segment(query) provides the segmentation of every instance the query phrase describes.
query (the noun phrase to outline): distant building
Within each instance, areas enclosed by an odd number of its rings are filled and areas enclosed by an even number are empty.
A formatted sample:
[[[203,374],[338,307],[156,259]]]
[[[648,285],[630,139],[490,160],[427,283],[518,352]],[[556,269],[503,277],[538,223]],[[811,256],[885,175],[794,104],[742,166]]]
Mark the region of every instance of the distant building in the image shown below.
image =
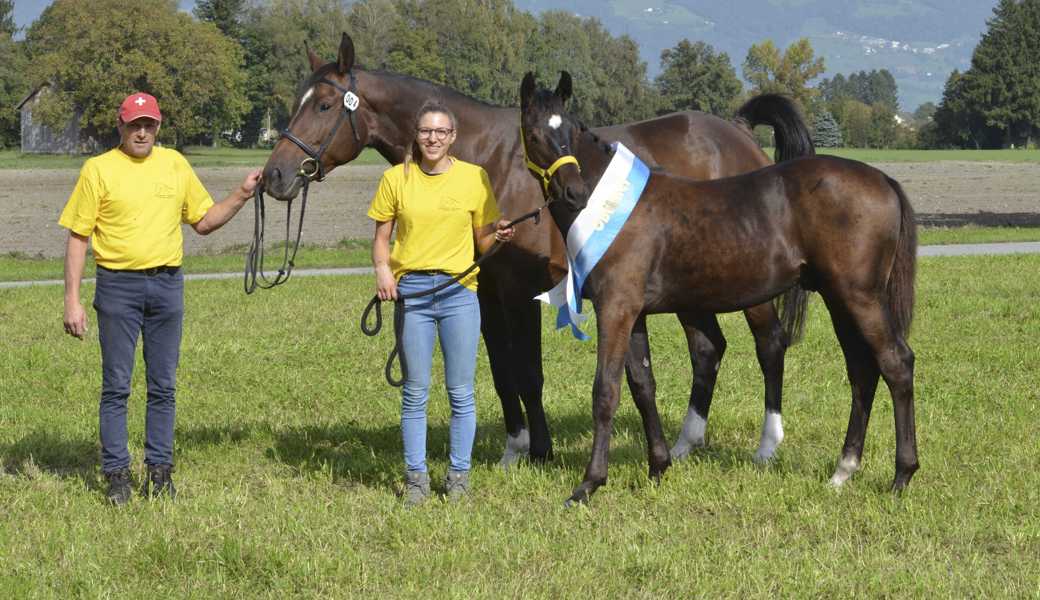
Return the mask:
[[[82,111],[77,109],[60,132],[33,121],[33,110],[43,95],[49,92],[49,84],[44,84],[34,89],[17,107],[21,120],[21,152],[26,153],[74,154],[85,154],[96,153],[104,148],[103,143],[80,127]]]

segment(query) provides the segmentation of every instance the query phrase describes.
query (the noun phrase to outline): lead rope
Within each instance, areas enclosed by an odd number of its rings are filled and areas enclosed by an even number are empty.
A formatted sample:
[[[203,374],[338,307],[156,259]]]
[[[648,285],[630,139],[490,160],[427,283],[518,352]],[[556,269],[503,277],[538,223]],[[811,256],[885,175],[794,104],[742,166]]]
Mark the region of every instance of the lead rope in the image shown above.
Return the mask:
[[[389,355],[383,371],[387,381],[393,387],[401,387],[407,376],[407,365],[400,351],[405,309],[404,301],[424,297],[440,291],[463,279],[500,248],[502,242],[496,241],[492,247],[465,270],[447,281],[432,288],[410,294],[399,294],[394,303],[394,345]],[[360,323],[361,331],[370,337],[378,334],[382,327],[381,301],[377,294],[372,298],[363,312]],[[506,228],[512,227],[529,219],[534,219],[536,225],[540,222],[540,216],[545,205],[520,217],[507,224]],[[400,366],[401,376],[398,380],[393,377],[393,367],[394,359],[401,357]],[[375,308],[375,323],[370,328],[368,324],[370,314]]]
[[[282,265],[274,279],[268,279],[263,268],[264,254],[265,204],[262,184],[258,184],[254,193],[254,230],[252,242],[246,256],[244,275],[244,290],[246,294],[252,294],[256,288],[269,289],[286,282],[291,276],[302,235],[302,230],[310,180],[304,178],[303,189],[296,238],[291,254],[289,253],[291,225],[292,200],[287,201],[286,232]]]

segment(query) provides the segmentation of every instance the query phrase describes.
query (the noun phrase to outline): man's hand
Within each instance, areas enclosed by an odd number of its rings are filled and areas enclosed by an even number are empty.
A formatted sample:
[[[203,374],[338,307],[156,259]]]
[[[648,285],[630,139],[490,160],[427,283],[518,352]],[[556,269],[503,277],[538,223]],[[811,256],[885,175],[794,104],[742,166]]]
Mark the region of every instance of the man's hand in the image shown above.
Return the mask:
[[[65,307],[63,320],[65,332],[70,335],[79,339],[83,339],[87,328],[87,322],[85,310],[77,299],[76,301],[67,301]]]
[[[256,188],[260,183],[262,179],[262,168],[257,168],[248,174],[240,186],[241,192],[245,195],[247,199],[252,197],[254,195]]]

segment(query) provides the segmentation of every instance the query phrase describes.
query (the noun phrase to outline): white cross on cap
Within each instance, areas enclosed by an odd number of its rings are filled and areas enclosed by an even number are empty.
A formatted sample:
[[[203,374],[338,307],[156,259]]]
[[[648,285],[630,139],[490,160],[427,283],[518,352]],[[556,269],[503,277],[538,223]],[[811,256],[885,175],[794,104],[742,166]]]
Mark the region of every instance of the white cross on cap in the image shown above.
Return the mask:
[[[142,106],[146,103],[145,99],[141,96],[138,96],[136,100],[134,101],[138,106]]]

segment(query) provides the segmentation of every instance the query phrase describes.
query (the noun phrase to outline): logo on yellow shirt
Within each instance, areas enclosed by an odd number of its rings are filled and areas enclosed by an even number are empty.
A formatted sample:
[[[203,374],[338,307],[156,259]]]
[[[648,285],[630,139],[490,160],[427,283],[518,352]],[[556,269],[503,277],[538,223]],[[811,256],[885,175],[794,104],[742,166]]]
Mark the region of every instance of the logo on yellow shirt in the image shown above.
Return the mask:
[[[175,194],[175,188],[167,184],[160,182],[156,182],[154,192],[156,197],[163,198],[172,198]]]

